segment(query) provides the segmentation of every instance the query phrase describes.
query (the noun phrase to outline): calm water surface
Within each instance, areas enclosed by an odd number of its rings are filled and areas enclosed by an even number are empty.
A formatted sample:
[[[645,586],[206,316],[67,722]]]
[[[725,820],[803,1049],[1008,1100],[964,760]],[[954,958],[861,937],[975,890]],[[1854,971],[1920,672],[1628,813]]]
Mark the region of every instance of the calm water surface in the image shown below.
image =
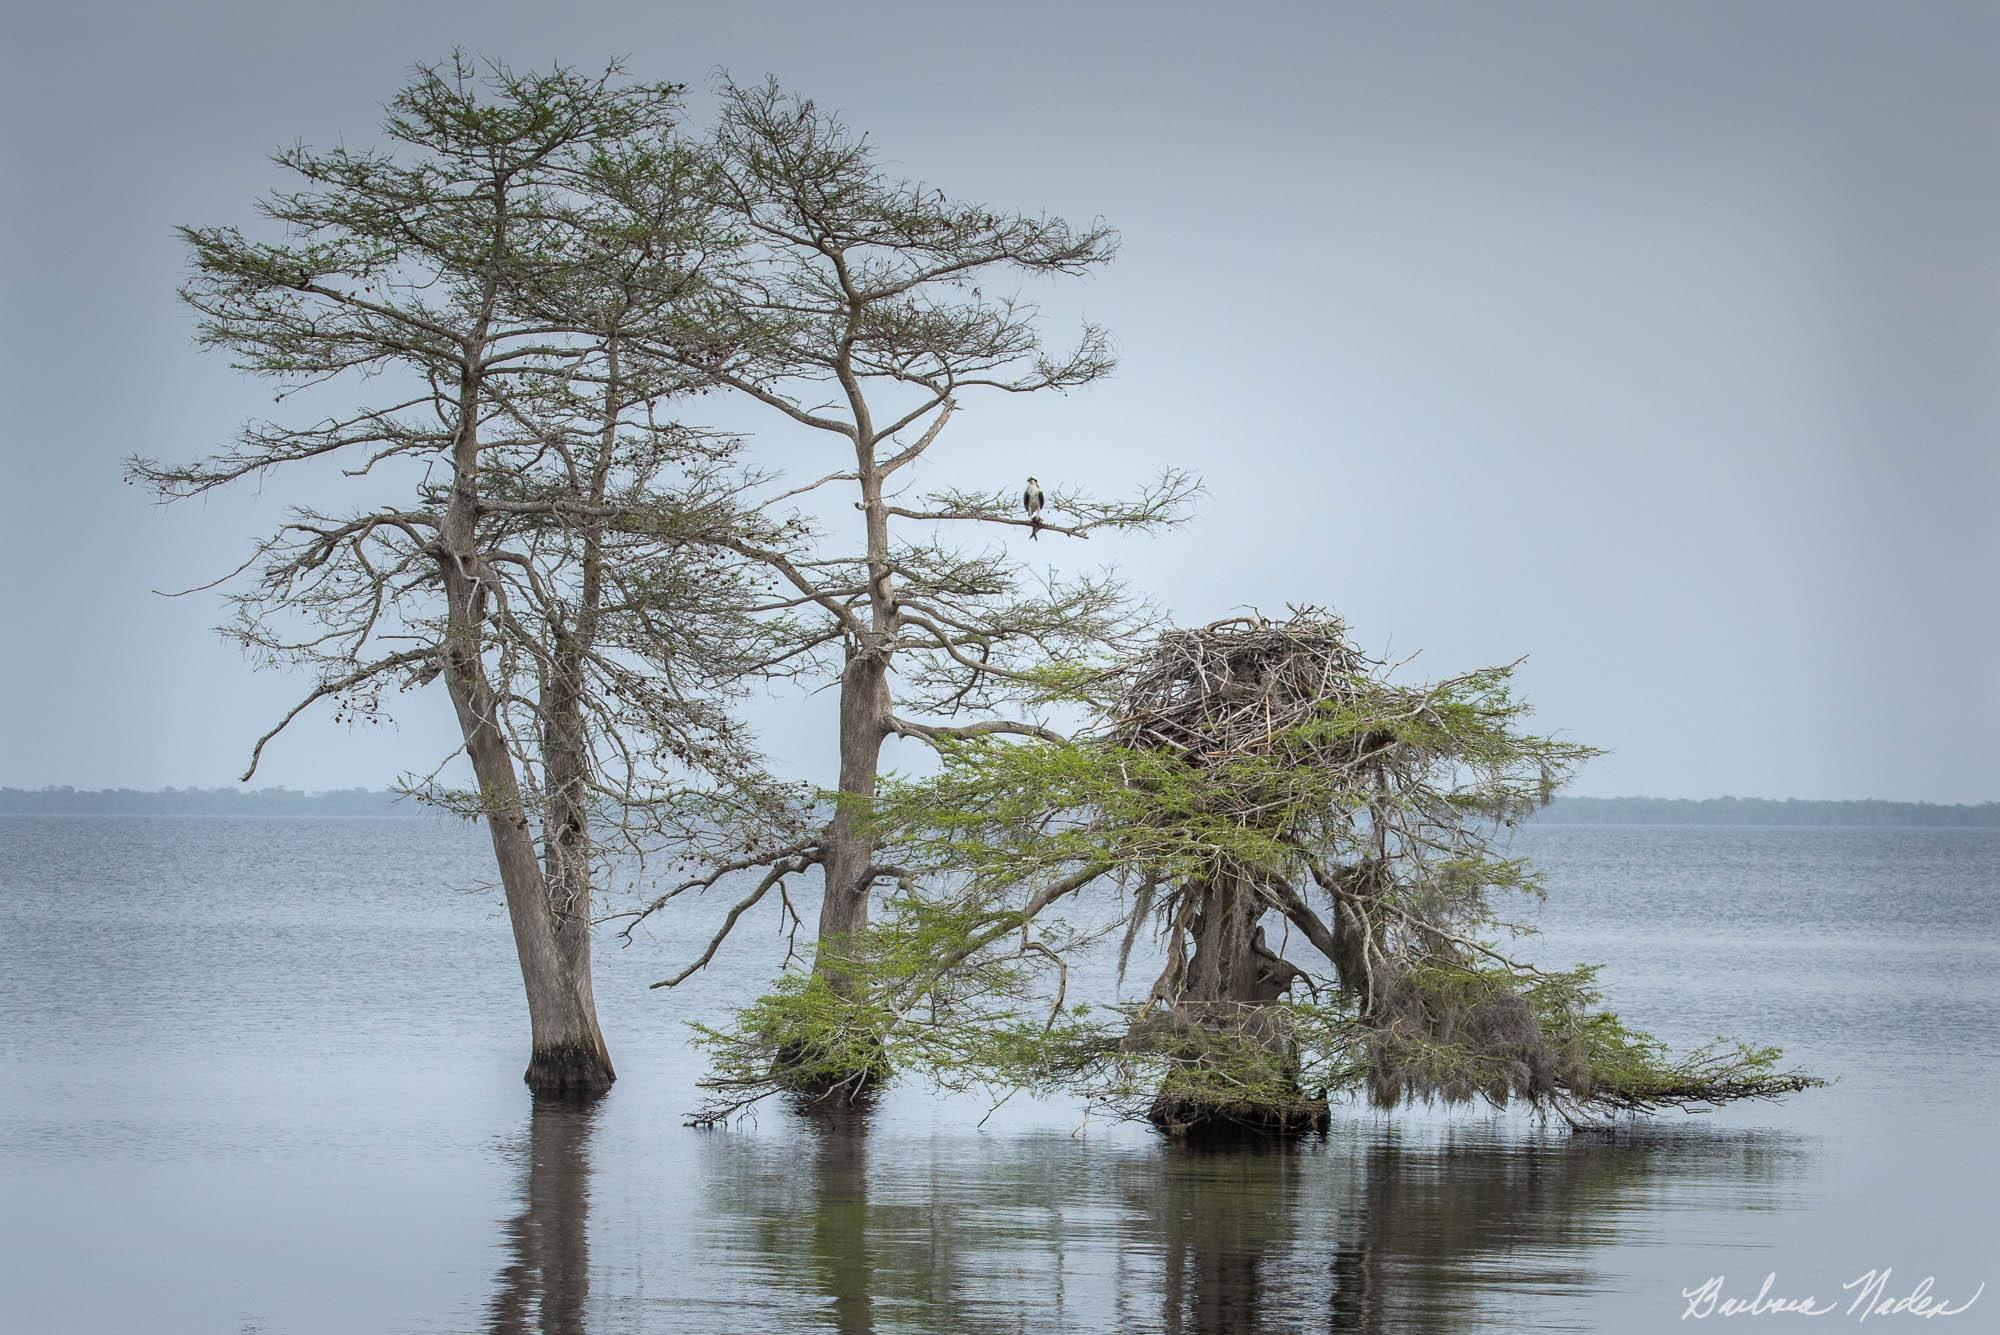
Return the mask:
[[[2000,1276],[2000,1157],[1990,1130],[2000,1095],[2000,831],[1548,828],[1520,837],[1553,884],[1533,954],[1546,962],[1600,961],[1613,1007],[1678,1043],[1729,1033],[1777,1042],[1836,1085],[1783,1103],[1643,1121],[1610,1136],[1573,1137],[1513,1116],[1347,1111],[1325,1142],[1283,1152],[1193,1155],[1061,1104],[1012,1102],[978,1129],[986,1105],[898,1089],[864,1134],[804,1125],[776,1109],[740,1131],[684,1130],[698,1072],[682,1026],[765,981],[784,949],[767,920],[677,994],[644,988],[697,951],[733,896],[724,889],[628,950],[602,944],[598,991],[621,1082],[594,1110],[534,1109],[518,1081],[526,1029],[510,942],[478,830],[421,821],[0,816],[0,1332],[131,1332],[1232,1331],[1686,1330],[1679,1292],[1719,1273],[1745,1298],[1774,1270],[1779,1294],[1846,1299],[1839,1286],[1871,1267],[1894,1266],[1893,1295],[1928,1275],[1957,1299]],[[2000,1291],[1948,1321],[1876,1318],[1868,1328],[2000,1331]]]

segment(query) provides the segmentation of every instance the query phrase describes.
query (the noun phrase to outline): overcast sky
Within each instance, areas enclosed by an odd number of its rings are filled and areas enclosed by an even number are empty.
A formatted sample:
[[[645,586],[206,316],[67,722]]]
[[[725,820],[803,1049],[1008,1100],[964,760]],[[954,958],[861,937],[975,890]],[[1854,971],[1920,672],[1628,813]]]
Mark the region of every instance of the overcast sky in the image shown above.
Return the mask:
[[[255,735],[311,683],[256,671],[213,636],[214,599],[153,596],[227,570],[294,494],[278,486],[161,510],[118,479],[123,456],[194,457],[269,404],[269,393],[192,348],[175,224],[237,221],[279,177],[265,155],[289,140],[365,142],[409,65],[460,45],[525,66],[628,55],[635,75],[690,81],[699,119],[711,70],[775,75],[870,133],[897,171],[1000,205],[1108,218],[1125,238],[1118,263],[1050,308],[1110,325],[1123,363],[1115,379],[1065,400],[968,404],[939,447],[938,480],[1120,486],[1174,462],[1204,473],[1210,492],[1192,529],[1148,541],[1038,544],[1032,555],[1064,566],[1113,558],[1184,620],[1305,600],[1342,610],[1362,638],[1438,674],[1520,656],[1541,724],[1610,749],[1577,784],[1579,793],[1999,799],[2000,345],[2000,6],[1825,3],[1348,5],[912,4],[185,3],[17,6],[5,42],[4,512],[0,512],[0,785],[218,785],[233,780]],[[267,756],[259,781],[301,787],[379,786],[452,744],[440,686],[408,698],[398,730],[351,735],[325,715],[305,720]],[[833,743],[822,702],[758,705],[783,763],[824,780]],[[766,422],[771,457],[815,462]]]

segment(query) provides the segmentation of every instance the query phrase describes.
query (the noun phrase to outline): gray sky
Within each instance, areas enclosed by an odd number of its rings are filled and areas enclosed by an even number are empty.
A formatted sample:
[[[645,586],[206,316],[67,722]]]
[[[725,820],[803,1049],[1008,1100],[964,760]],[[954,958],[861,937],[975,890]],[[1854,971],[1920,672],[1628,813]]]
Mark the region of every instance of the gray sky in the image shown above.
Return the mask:
[[[409,64],[461,45],[523,65],[630,55],[634,74],[703,83],[711,69],[778,77],[869,131],[898,170],[997,204],[1108,218],[1125,236],[1119,262],[1051,307],[1110,325],[1123,360],[1114,380],[1066,400],[968,404],[939,449],[938,481],[1122,484],[1174,462],[1205,473],[1210,491],[1199,524],[1161,540],[1039,545],[1038,560],[1119,563],[1185,620],[1306,600],[1342,610],[1363,638],[1439,674],[1521,655],[1541,724],[1608,748],[1575,792],[1979,800],[2000,798],[2000,635],[1992,587],[2000,562],[2000,172],[2000,7],[1968,4],[1380,5],[847,4],[189,3],[16,6],[4,61],[4,510],[0,512],[0,785],[212,785],[232,781],[254,736],[311,683],[253,670],[212,635],[214,600],[154,598],[233,566],[296,487],[159,509],[118,479],[123,455],[195,456],[269,404],[268,393],[191,348],[174,224],[237,221],[279,177],[264,155],[286,141],[366,141]],[[351,734],[320,716],[269,753],[259,780],[299,787],[378,786],[451,744],[442,688],[410,697],[397,731]],[[760,704],[779,757],[820,779],[831,740],[822,704]]]

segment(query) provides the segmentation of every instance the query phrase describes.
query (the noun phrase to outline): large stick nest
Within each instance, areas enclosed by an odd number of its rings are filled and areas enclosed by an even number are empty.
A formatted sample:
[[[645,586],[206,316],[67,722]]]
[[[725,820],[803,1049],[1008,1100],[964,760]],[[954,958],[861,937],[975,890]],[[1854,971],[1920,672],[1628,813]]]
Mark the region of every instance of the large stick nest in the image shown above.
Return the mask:
[[[1357,701],[1381,688],[1375,677],[1384,664],[1360,651],[1350,640],[1344,620],[1328,611],[1306,607],[1277,622],[1254,616],[1225,619],[1200,628],[1169,630],[1133,673],[1106,736],[1113,744],[1139,749],[1169,749],[1199,763],[1296,750],[1296,729],[1325,715],[1328,708]],[[1365,739],[1353,738],[1335,748],[1347,754],[1315,756],[1322,763],[1357,760]]]

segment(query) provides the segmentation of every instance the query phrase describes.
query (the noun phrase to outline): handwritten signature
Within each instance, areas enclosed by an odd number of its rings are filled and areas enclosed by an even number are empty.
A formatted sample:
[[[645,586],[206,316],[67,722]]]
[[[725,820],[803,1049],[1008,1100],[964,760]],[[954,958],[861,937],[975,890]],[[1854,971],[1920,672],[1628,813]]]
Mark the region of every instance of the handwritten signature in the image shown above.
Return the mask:
[[[1816,1317],[1839,1313],[1863,1323],[1871,1317],[1908,1316],[1927,1318],[1956,1316],[1971,1307],[1984,1292],[1983,1280],[1971,1296],[1958,1305],[1932,1292],[1935,1276],[1926,1276],[1907,1293],[1897,1297],[1889,1292],[1893,1268],[1872,1269],[1840,1286],[1852,1296],[1844,1302],[1831,1299],[1823,1301],[1816,1296],[1784,1297],[1772,1294],[1778,1278],[1774,1272],[1767,1274],[1754,1298],[1728,1297],[1722,1292],[1727,1276],[1713,1275],[1696,1288],[1681,1291],[1687,1305],[1681,1320],[1700,1320],[1712,1317],[1759,1316],[1785,1314]]]

